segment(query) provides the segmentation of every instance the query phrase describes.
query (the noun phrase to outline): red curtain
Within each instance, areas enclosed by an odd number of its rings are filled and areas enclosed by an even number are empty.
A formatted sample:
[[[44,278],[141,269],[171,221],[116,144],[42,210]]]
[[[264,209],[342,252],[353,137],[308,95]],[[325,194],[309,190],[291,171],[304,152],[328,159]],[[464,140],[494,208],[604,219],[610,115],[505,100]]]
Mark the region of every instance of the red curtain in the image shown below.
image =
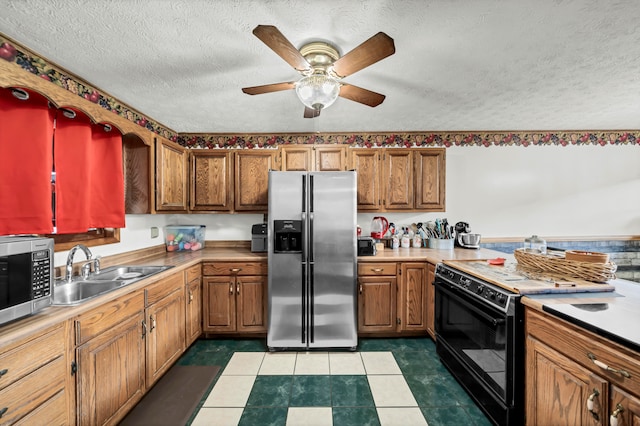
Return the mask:
[[[65,117],[64,109],[58,112],[55,137],[56,203],[56,218],[57,232],[61,234],[86,232],[90,228],[121,228],[125,226],[124,189],[124,182],[122,162],[122,135],[113,127],[107,132],[102,124],[92,124],[86,116],[76,111],[76,118]]]
[[[48,108],[48,100],[37,93],[25,90],[29,95],[28,100],[20,100],[13,96],[11,89],[0,89],[0,235],[17,234],[46,233],[52,232],[52,209],[51,182],[53,126],[54,110]]]
[[[125,228],[124,180],[122,154],[122,135],[113,127],[100,124],[93,124],[91,133],[92,137],[91,151],[92,163],[90,180],[91,184],[90,196],[91,200],[89,217],[90,227]]]

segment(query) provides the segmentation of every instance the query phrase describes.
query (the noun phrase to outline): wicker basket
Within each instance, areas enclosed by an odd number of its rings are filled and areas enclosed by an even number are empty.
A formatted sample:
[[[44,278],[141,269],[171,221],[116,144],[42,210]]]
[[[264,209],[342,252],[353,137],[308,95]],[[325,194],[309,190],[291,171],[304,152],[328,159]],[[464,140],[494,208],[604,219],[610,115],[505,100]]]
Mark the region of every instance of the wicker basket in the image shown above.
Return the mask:
[[[581,279],[592,282],[603,283],[615,278],[616,264],[612,262],[602,263],[584,262],[568,260],[563,257],[545,254],[527,252],[523,249],[515,249],[514,255],[520,267],[538,272],[546,272],[561,276]]]

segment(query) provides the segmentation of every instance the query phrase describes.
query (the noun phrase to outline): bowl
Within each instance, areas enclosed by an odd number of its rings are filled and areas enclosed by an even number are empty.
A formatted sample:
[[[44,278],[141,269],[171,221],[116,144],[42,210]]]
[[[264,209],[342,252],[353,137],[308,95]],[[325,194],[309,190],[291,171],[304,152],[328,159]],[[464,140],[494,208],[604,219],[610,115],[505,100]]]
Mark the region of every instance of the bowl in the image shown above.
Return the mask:
[[[476,246],[480,244],[481,236],[481,234],[467,233],[462,233],[460,234],[462,241],[464,245],[472,246]]]

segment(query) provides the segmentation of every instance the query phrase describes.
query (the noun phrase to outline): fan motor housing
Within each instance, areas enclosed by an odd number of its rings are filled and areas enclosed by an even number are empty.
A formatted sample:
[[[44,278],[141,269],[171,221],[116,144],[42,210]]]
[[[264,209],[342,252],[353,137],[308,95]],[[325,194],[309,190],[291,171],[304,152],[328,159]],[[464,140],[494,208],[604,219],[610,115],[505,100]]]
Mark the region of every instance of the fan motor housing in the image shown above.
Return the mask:
[[[307,61],[310,64],[314,71],[313,73],[326,73],[328,68],[341,57],[336,47],[326,42],[312,42],[304,45],[299,49],[300,53]]]

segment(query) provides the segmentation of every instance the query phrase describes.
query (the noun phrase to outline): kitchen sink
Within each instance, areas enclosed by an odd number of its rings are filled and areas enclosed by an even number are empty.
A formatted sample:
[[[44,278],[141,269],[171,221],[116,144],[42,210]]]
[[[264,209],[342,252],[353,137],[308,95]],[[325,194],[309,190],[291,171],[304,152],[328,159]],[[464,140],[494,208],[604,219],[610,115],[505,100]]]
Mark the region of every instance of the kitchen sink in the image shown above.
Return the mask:
[[[98,296],[128,285],[173,267],[174,266],[112,266],[103,270],[99,273],[90,275],[86,280],[76,275],[70,283],[63,280],[58,280],[53,287],[53,305],[76,305]]]

